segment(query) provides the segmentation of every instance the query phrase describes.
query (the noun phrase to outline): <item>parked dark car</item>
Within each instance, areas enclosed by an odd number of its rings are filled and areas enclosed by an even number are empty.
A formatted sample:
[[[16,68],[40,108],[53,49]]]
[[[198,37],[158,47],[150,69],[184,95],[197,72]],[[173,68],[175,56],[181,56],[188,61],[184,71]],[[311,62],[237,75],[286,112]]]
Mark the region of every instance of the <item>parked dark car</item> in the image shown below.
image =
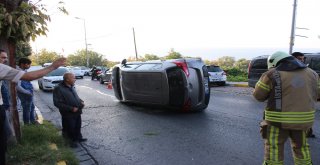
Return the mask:
[[[269,55],[262,55],[264,56],[259,56],[255,58],[252,59],[249,64],[248,69],[248,86],[252,87],[254,88],[257,82],[263,73],[267,71],[267,59]]]
[[[206,66],[201,59],[188,58],[184,59],[178,59],[161,61],[139,62],[127,62],[124,59],[121,64],[115,66],[112,71],[112,84],[116,98],[122,102],[127,102],[143,104],[148,104],[159,105],[167,107],[170,109],[174,109],[186,111],[201,111],[207,108],[210,98],[209,75]]]
[[[253,59],[251,61],[249,64],[248,71],[248,84],[249,86],[254,88],[257,82],[263,73],[267,71],[267,61],[268,55],[263,55],[265,56],[260,56]],[[309,67],[315,71],[320,75],[320,53],[304,53],[305,59],[304,63],[308,65],[308,67]]]
[[[112,73],[112,69],[108,69],[106,70],[103,72],[102,72],[98,75],[100,84],[104,84],[106,82],[110,82],[111,80]]]

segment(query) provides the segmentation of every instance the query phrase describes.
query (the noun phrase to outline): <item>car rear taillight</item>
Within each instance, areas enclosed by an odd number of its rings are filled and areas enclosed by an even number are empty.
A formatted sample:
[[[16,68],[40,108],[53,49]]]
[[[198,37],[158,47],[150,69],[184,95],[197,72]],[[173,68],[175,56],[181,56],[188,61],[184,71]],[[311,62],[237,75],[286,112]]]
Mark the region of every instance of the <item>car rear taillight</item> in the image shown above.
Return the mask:
[[[103,72],[101,71],[97,71],[97,74],[101,74]]]
[[[248,71],[248,75],[250,73],[251,65],[251,61],[248,66],[247,73]]]
[[[184,72],[187,76],[188,77],[189,77],[189,73],[190,75],[187,64],[184,60],[184,62],[176,61],[177,62],[172,62],[174,63],[184,71]]]

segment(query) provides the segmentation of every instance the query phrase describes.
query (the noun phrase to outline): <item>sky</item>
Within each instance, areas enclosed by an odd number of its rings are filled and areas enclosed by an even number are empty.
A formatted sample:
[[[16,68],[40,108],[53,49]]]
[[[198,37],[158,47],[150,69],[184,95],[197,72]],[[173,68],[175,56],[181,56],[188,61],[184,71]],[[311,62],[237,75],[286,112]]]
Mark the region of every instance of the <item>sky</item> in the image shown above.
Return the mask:
[[[33,51],[37,52],[44,48],[48,50],[57,52],[66,56],[81,49],[85,49],[85,35],[87,42],[87,49],[101,54],[107,59],[113,61],[119,61],[130,56],[135,56],[133,32],[134,27],[138,55],[153,54],[161,57],[166,56],[171,48],[185,56],[201,57],[205,60],[214,60],[223,56],[231,56],[237,59],[243,58],[250,59],[256,56],[270,54],[279,50],[288,52],[291,30],[293,7],[294,0],[89,0],[63,0],[70,15],[64,15],[56,9],[57,1],[47,0],[42,0],[42,3],[47,5],[48,12],[51,17],[51,21],[48,25],[49,31],[47,35],[39,37],[32,43]],[[320,9],[320,0],[297,0],[296,34],[308,37],[296,37],[293,51],[312,52],[320,52]],[[307,28],[307,30],[297,28]]]

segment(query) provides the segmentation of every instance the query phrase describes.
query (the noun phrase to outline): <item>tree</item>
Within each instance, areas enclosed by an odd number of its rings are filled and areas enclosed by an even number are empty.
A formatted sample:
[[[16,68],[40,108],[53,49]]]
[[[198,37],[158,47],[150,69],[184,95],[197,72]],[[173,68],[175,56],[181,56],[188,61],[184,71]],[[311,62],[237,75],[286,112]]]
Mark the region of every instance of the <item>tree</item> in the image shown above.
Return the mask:
[[[46,14],[46,10],[42,4],[40,4],[38,0],[34,5],[28,0],[0,0],[0,48],[6,50],[9,56],[9,62],[10,66],[15,67],[15,60],[16,44],[19,42],[27,42],[31,39],[34,40],[37,36],[42,35],[46,35],[47,30],[47,22],[50,21],[50,15]],[[15,132],[17,139],[20,140],[21,136],[20,131],[19,118],[18,113],[16,109],[16,99],[11,99],[11,110],[13,113],[13,117]],[[16,98],[15,88],[14,84],[10,84],[10,94],[12,98]],[[58,9],[67,14],[67,12],[63,6],[59,6]],[[63,4],[61,1],[59,4]]]
[[[137,60],[135,56],[129,56],[127,60],[128,62],[135,61],[145,61],[144,57],[140,56],[139,55]]]
[[[72,54],[68,56],[68,61],[70,65],[75,66],[86,66],[86,61],[87,57],[86,52],[85,50],[79,50],[74,54]],[[89,61],[89,67],[98,66],[103,66],[103,55],[100,54],[96,52],[88,50],[87,53],[88,53]]]
[[[48,51],[45,49],[40,50],[40,53],[37,54],[37,60],[36,62],[41,65],[43,65],[45,63],[50,63],[57,59],[61,57],[63,57],[63,56],[58,54],[58,53],[52,51]]]
[[[174,51],[174,49],[172,48],[167,56],[165,56],[165,59],[175,59],[182,58],[182,55],[178,52]]]
[[[32,49],[29,43],[27,42],[19,41],[21,42],[17,42],[16,47],[15,59],[16,61],[22,57],[27,57],[31,55],[32,53]]]
[[[144,58],[146,61],[151,60],[159,60],[160,58],[156,55],[150,54],[146,54],[145,53]]]
[[[221,66],[221,68],[225,69],[229,69],[233,67],[235,62],[235,58],[233,57],[228,56],[224,56],[220,58],[218,58],[217,63],[217,65]]]
[[[247,72],[247,69],[250,61],[244,58],[240,59],[236,62],[234,66],[236,67],[234,68],[236,68],[243,72]]]

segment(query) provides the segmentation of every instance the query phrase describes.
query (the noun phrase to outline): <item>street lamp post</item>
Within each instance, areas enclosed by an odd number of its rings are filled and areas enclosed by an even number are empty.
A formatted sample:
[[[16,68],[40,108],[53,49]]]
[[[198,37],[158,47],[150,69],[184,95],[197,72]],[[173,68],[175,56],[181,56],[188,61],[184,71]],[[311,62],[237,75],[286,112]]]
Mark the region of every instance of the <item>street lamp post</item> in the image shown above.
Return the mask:
[[[85,41],[85,45],[86,57],[86,66],[89,67],[89,62],[88,51],[87,46],[88,46],[87,42],[86,29],[85,19],[84,18],[76,17],[74,18],[78,19],[83,20],[84,26]]]

